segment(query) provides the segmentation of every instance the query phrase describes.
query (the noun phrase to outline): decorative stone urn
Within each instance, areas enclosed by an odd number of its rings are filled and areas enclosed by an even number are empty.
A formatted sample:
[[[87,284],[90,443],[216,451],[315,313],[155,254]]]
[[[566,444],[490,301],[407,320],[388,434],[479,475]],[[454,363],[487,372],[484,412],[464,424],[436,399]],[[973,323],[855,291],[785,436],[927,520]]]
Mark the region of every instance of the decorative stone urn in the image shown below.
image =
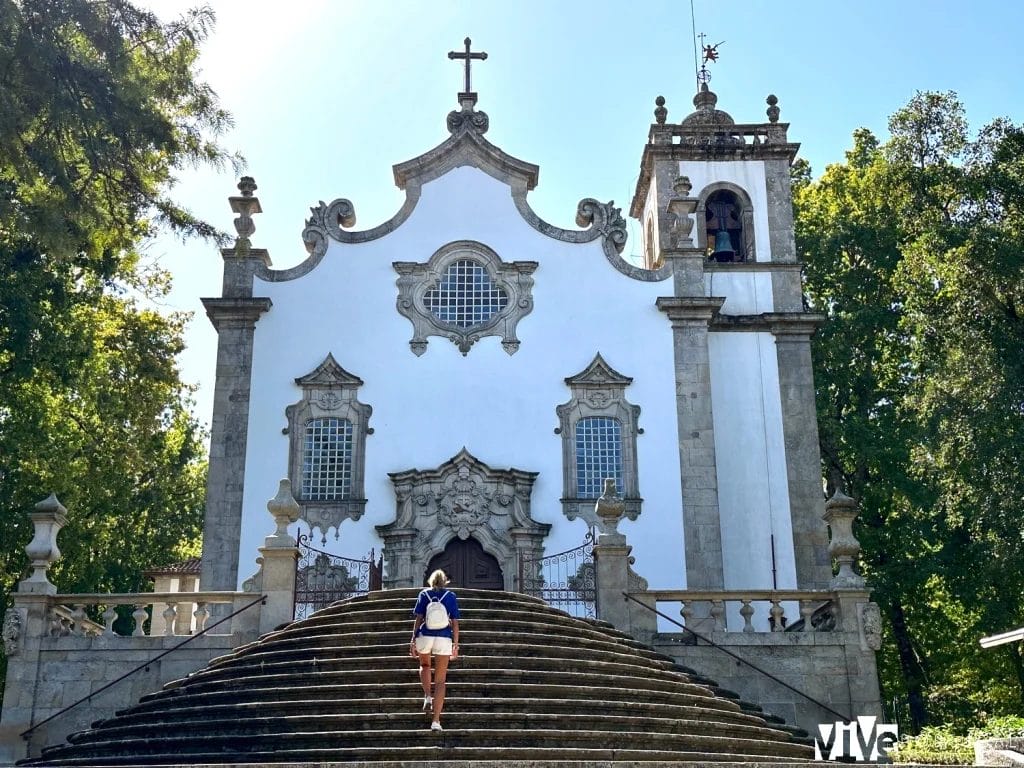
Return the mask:
[[[20,591],[48,591],[54,589],[46,574],[49,567],[62,556],[57,545],[57,534],[67,522],[67,511],[53,493],[48,498],[36,504],[29,516],[34,526],[34,536],[25,549],[31,561],[33,572],[29,577],[21,582]]]
[[[595,506],[595,512],[600,521],[602,528],[601,537],[617,538],[622,536],[617,529],[618,524],[624,514],[625,508],[625,501],[617,492],[615,479],[606,477],[602,494],[598,499]]]
[[[292,495],[290,479],[281,479],[277,495],[267,502],[267,508],[275,520],[277,527],[275,534],[267,537],[265,541],[265,547],[293,547],[297,544],[295,540],[288,532],[288,526],[298,520],[301,513],[301,507]]]
[[[826,503],[823,518],[830,528],[831,536],[829,547],[829,554],[838,564],[838,572],[831,581],[831,588],[836,589],[862,589],[866,586],[864,578],[854,572],[853,565],[861,548],[859,541],[853,536],[852,525],[858,514],[857,503],[838,489]]]

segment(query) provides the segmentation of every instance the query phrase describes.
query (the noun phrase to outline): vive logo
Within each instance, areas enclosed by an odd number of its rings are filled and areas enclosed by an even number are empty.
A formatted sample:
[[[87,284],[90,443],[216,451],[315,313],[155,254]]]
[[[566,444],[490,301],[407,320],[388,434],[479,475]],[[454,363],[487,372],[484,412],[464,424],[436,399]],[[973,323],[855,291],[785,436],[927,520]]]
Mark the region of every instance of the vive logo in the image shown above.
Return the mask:
[[[874,762],[887,757],[887,751],[898,741],[898,725],[892,724],[876,723],[876,716],[858,716],[855,722],[836,722],[832,724],[818,724],[819,735],[814,738],[816,760],[849,760]]]

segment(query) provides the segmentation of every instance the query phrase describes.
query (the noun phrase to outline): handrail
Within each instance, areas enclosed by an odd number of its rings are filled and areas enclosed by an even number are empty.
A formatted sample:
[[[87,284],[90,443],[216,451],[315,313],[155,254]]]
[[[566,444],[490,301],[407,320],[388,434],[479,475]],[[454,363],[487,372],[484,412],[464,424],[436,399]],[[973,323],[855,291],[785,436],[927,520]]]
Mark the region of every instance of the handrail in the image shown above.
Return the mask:
[[[189,636],[179,643],[129,671],[107,684],[92,692],[37,723],[33,724],[25,731],[20,734],[23,739],[27,740],[31,733],[43,725],[118,683],[132,675],[148,667],[165,656],[170,654],[208,632],[220,624],[249,609],[258,604],[266,604],[266,595],[260,595],[256,599],[194,635]],[[162,593],[184,595],[201,593]],[[233,593],[221,592],[222,596]],[[144,593],[148,594],[162,594],[160,593]]]
[[[696,632],[663,613],[639,600],[628,593],[622,592],[623,597],[634,602],[651,611],[658,616],[679,627],[710,646],[724,653],[791,691],[806,699],[822,709],[835,715],[845,722],[851,722],[854,717],[845,715],[833,709],[826,704],[817,700],[749,661]]]

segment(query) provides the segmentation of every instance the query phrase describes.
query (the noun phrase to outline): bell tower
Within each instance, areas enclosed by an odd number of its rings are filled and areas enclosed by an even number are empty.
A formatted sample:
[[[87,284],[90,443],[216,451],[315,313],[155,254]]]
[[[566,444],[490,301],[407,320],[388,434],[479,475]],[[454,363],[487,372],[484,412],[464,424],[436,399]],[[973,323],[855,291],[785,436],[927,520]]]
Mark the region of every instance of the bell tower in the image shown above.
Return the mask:
[[[664,97],[658,97],[630,214],[641,222],[645,267],[671,266],[671,293],[656,302],[669,321],[674,350],[687,583],[689,589],[825,588],[831,577],[827,546],[810,347],[810,339],[822,317],[803,311],[800,265],[796,259],[789,169],[800,145],[789,142],[776,97],[768,96],[767,123],[739,123],[717,107],[717,97],[703,81],[693,101],[695,110],[678,123],[670,123]]]

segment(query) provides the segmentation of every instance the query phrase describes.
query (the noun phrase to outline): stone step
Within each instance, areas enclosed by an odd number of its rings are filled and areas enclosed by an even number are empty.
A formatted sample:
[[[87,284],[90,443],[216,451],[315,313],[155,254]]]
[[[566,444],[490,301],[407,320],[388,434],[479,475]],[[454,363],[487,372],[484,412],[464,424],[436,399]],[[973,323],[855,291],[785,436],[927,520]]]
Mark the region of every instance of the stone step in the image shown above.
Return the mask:
[[[599,718],[602,732],[685,734],[699,731],[702,736],[736,737],[748,739],[779,738],[780,732],[757,725],[610,713],[597,702],[589,714],[466,711],[459,706],[462,702],[453,702],[453,707],[445,706],[445,728],[473,731],[522,729],[551,731],[592,729]],[[269,713],[253,713],[252,717],[240,718],[229,712],[217,718],[208,714],[174,720],[174,725],[194,737],[223,734],[236,738],[305,732],[404,731],[421,729],[431,716],[415,706],[420,703],[405,701],[400,711],[385,713],[326,714],[306,713],[299,715],[279,716]],[[137,724],[122,723],[76,733],[70,742],[77,745],[105,741],[146,737],[154,731],[153,723]]]
[[[409,671],[418,672],[418,662],[408,656],[320,656],[313,658],[288,658],[279,661],[272,658],[241,659],[237,664],[223,665],[196,673],[185,679],[182,684],[193,685],[221,680],[234,681],[267,675],[299,675],[348,674],[353,681],[375,676],[382,682],[390,682],[398,678],[401,682]],[[554,672],[577,671],[581,674],[607,674],[676,681],[689,684],[689,679],[667,668],[643,664],[626,656],[596,655],[574,659],[561,656],[551,657],[525,653],[505,653],[503,648],[501,654],[491,655],[472,653],[451,662],[449,677],[456,681],[468,672],[491,671],[498,675],[504,675],[511,669],[526,672]]]
[[[772,741],[763,737],[747,738],[739,735],[719,736],[702,733],[669,733],[638,731],[543,729],[533,727],[525,714],[519,726],[508,729],[468,729],[450,725],[441,733],[431,732],[424,717],[422,727],[403,730],[325,730],[309,726],[306,730],[295,732],[246,733],[240,730],[214,735],[199,733],[170,734],[149,731],[138,737],[129,737],[50,748],[41,756],[49,762],[71,752],[80,757],[100,757],[108,750],[130,752],[146,763],[151,756],[175,754],[178,762],[187,762],[184,758],[204,753],[220,753],[223,761],[250,761],[251,754],[270,750],[306,760],[330,759],[327,755],[338,750],[390,750],[428,745],[441,736],[446,747],[492,748],[496,747],[546,749],[553,758],[564,749],[580,748],[613,750],[642,742],[646,748],[657,751],[693,752],[702,753],[723,752],[751,757],[770,755],[794,758],[809,758],[807,746]]]
[[[150,704],[119,712],[117,718],[93,723],[93,730],[119,722],[128,725],[146,722],[184,722],[211,717],[266,715],[277,714],[298,715],[324,713],[368,715],[420,712],[421,694],[417,689],[414,696],[317,700],[308,698],[221,703],[226,697],[197,697],[194,705],[171,702],[161,707]],[[454,694],[447,696],[445,710],[468,715],[474,713],[507,713],[517,715],[527,712],[538,715],[575,716],[581,712],[581,700],[588,702],[586,717],[593,719],[592,711],[600,711],[603,717],[628,715],[672,719],[680,721],[734,723],[763,728],[764,722],[761,718],[738,711],[688,704],[645,701],[612,701],[595,699],[599,691],[587,692],[593,695],[576,698],[532,698],[505,696],[476,697]],[[772,725],[777,729],[784,729],[783,725]]]
[[[557,671],[535,671],[514,668],[510,669],[461,669],[449,679],[449,685],[483,688],[499,683],[522,685],[533,684],[575,685],[610,689],[625,688],[645,692],[657,691],[678,692],[713,698],[709,690],[669,676],[659,677],[657,672],[640,675],[628,670],[591,671],[587,670]],[[188,693],[209,690],[230,690],[239,692],[256,683],[273,688],[299,688],[308,689],[316,685],[335,683],[347,685],[376,685],[381,692],[418,680],[418,669],[398,670],[378,669],[340,672],[325,670],[307,673],[289,673],[254,675],[236,678],[222,678],[210,680],[189,678],[187,685],[182,686]],[[145,702],[161,694],[150,694],[139,699]]]
[[[706,764],[723,764],[724,768],[749,766],[752,760],[745,755],[730,753],[663,751],[628,748],[599,749],[591,748],[566,748],[553,755],[551,750],[544,748],[470,747],[448,745],[445,732],[434,734],[434,744],[427,746],[391,749],[382,757],[377,749],[354,749],[344,751],[345,762],[362,768],[377,766],[384,768],[410,768],[417,766],[492,768],[574,768],[638,764],[655,768],[698,768]],[[223,753],[191,753],[187,763],[182,763],[181,756],[175,753],[151,755],[146,763],[131,755],[96,758],[49,758],[44,761],[26,761],[24,765],[57,766],[92,766],[96,768],[120,766],[157,765],[167,768],[180,768],[231,763]],[[290,768],[311,768],[310,763],[338,764],[339,751],[332,749],[298,753],[274,749],[270,751],[246,753],[244,764],[254,766],[277,766],[284,763]],[[796,768],[811,764],[811,760],[781,756],[759,755],[754,762],[758,764],[774,764]]]
[[[674,688],[669,690],[615,689],[612,702],[607,687],[592,687],[575,683],[557,685],[546,682],[538,684],[497,682],[481,680],[476,684],[448,683],[450,698],[490,699],[494,701],[528,699],[538,711],[550,700],[573,700],[584,711],[595,701],[635,706],[650,703],[696,708],[709,712],[720,712],[728,719],[741,714],[745,719],[757,717],[743,711],[730,700],[682,692]],[[318,706],[341,706],[342,701],[351,706],[358,706],[364,702],[392,698],[410,701],[422,696],[422,689],[417,678],[411,675],[408,683],[385,690],[377,683],[327,685],[319,683],[298,689],[288,689],[254,686],[241,690],[218,688],[201,691],[191,691],[186,688],[157,695],[150,695],[133,707],[119,711],[118,715],[158,712],[183,706],[199,706],[215,704],[245,704],[262,702],[269,706],[278,706],[283,702],[294,701],[297,690],[301,690],[305,700]]]
[[[528,640],[523,635],[516,641],[511,633],[481,634],[475,632],[462,635],[459,640],[461,660],[499,654],[517,658],[540,657],[584,660],[591,659],[618,659],[625,663],[674,671],[689,678],[669,660],[641,655],[628,648],[594,641],[580,641],[569,644],[553,642],[557,639],[546,636]],[[412,633],[407,629],[398,639],[358,645],[329,644],[329,640],[305,647],[294,644],[275,643],[271,646],[255,648],[247,654],[218,657],[215,664],[209,665],[213,669],[236,668],[254,664],[287,663],[289,659],[331,655],[364,659],[384,657],[409,658],[409,643]]]

